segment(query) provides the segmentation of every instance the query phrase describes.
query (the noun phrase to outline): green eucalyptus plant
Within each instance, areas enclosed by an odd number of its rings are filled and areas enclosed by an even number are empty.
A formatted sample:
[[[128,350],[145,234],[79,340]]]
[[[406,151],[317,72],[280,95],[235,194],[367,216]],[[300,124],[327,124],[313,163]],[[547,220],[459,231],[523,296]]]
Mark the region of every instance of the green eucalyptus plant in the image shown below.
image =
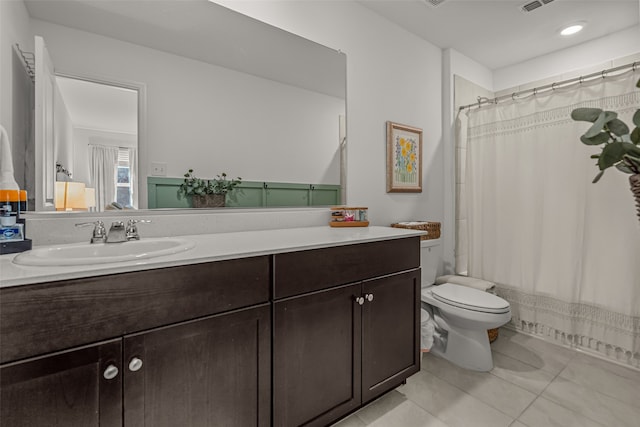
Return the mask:
[[[593,146],[602,145],[601,153],[592,155],[591,158],[597,159],[597,165],[600,171],[593,180],[594,183],[598,181],[607,169],[614,166],[622,172],[634,175],[640,174],[640,108],[635,113],[632,120],[635,128],[631,133],[628,125],[618,118],[616,112],[606,111],[596,108],[577,108],[572,111],[571,116],[573,120],[591,122],[591,127],[579,138],[584,144]],[[635,86],[640,88],[640,79]]]
[[[210,194],[216,194],[225,195],[241,183],[242,178],[238,177],[234,179],[227,179],[227,174],[224,172],[218,175],[213,179],[203,179],[195,177],[193,169],[189,169],[187,173],[184,176],[184,180],[179,189],[179,194],[186,196],[202,196]]]

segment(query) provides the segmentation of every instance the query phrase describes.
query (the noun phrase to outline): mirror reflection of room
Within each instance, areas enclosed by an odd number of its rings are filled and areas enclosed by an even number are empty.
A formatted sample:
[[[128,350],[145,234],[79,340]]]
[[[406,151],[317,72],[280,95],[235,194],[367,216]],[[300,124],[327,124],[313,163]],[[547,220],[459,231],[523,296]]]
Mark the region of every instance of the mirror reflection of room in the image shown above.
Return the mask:
[[[73,78],[57,76],[55,80],[57,85],[54,117],[56,133],[55,154],[57,166],[56,175],[56,211],[87,210],[133,209],[137,207],[137,192],[134,187],[137,180],[137,150],[138,128],[137,112],[138,106],[137,91],[121,87]]]
[[[25,187],[35,202],[29,205],[37,212],[54,210],[55,161],[72,173],[73,181],[83,181],[88,188],[96,188],[96,211],[113,207],[154,208],[192,208],[191,197],[179,197],[178,190],[186,172],[192,168],[202,179],[211,179],[222,173],[243,178],[242,188],[226,201],[228,207],[280,207],[334,205],[344,197],[345,137],[339,133],[345,127],[346,55],[210,2],[165,2],[166,8],[158,8],[150,2],[140,2],[132,9],[126,2],[56,1],[25,0],[26,18],[22,24],[24,50],[36,52],[36,70],[49,67],[52,75],[118,84],[138,91],[137,171],[130,175],[131,201],[126,201],[126,182],[115,182],[115,198],[101,196],[106,184],[95,187],[87,171],[90,161],[76,165],[78,152],[68,159],[54,157],[45,132],[38,133],[38,118],[46,116],[49,105],[43,102],[44,114],[35,113],[35,150],[25,154]],[[38,37],[48,54],[38,62]],[[30,141],[30,135],[20,136],[14,128],[15,140]],[[20,99],[31,98],[27,87]],[[171,29],[184,24],[184,30],[177,33]],[[103,140],[91,145],[112,145]],[[34,82],[47,83],[47,76]],[[36,105],[41,92],[36,89]],[[169,13],[173,21],[164,19]],[[207,25],[192,25],[201,21]]]

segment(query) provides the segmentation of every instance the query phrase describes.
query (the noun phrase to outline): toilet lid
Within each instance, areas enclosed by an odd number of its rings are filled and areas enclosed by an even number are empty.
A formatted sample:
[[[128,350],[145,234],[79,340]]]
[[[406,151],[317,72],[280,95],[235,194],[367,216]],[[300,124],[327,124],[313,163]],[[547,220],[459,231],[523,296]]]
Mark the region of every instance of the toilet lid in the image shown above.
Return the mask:
[[[480,311],[490,313],[504,313],[510,311],[510,306],[507,301],[495,295],[472,288],[448,283],[431,287],[432,294],[435,299],[441,302],[458,307],[476,311]]]

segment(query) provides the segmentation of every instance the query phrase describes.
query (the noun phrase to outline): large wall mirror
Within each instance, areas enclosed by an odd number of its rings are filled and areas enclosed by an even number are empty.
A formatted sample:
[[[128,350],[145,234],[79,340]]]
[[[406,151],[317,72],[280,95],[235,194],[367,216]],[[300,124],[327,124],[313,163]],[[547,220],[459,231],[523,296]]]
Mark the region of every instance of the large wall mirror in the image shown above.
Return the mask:
[[[129,0],[125,1],[57,0],[25,0],[33,34],[42,37],[50,55],[56,83],[68,86],[75,82],[77,86],[99,84],[125,93],[130,92],[137,101],[131,119],[138,131],[106,129],[103,135],[93,135],[93,144],[86,134],[72,143],[74,150],[66,150],[60,141],[54,148],[36,149],[35,169],[45,165],[44,176],[37,177],[36,196],[43,203],[36,203],[37,210],[53,210],[50,179],[57,180],[51,172],[57,162],[77,180],[95,186],[87,173],[87,166],[93,161],[89,153],[90,145],[115,145],[123,154],[131,148],[136,149],[129,159],[136,167],[136,177],[129,184],[138,201],[131,200],[131,207],[147,208],[147,177],[180,178],[191,168],[202,178],[212,178],[222,172],[247,180],[288,183],[342,185],[343,167],[346,78],[346,58],[344,54],[258,21],[206,0]],[[94,101],[94,106],[98,111],[111,101]]]

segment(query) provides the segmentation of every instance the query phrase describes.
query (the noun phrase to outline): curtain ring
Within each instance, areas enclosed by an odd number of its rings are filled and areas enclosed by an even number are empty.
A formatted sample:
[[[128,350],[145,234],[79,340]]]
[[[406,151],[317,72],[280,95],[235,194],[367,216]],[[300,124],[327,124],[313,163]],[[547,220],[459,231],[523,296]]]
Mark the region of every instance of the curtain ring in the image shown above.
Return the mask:
[[[538,88],[534,88],[533,91],[533,95],[536,96],[537,94]]]
[[[553,91],[555,91],[555,87],[557,83],[555,82],[554,81],[551,85],[552,92]]]
[[[605,78],[607,73],[606,70],[603,70],[601,73],[601,75],[603,79]]]
[[[584,79],[582,75],[579,77],[579,84],[582,84],[584,81]]]
[[[515,91],[511,96],[512,100],[515,100],[516,98],[517,93]]]
[[[638,63],[634,61],[632,65],[632,72],[635,72],[637,68],[637,65]]]

